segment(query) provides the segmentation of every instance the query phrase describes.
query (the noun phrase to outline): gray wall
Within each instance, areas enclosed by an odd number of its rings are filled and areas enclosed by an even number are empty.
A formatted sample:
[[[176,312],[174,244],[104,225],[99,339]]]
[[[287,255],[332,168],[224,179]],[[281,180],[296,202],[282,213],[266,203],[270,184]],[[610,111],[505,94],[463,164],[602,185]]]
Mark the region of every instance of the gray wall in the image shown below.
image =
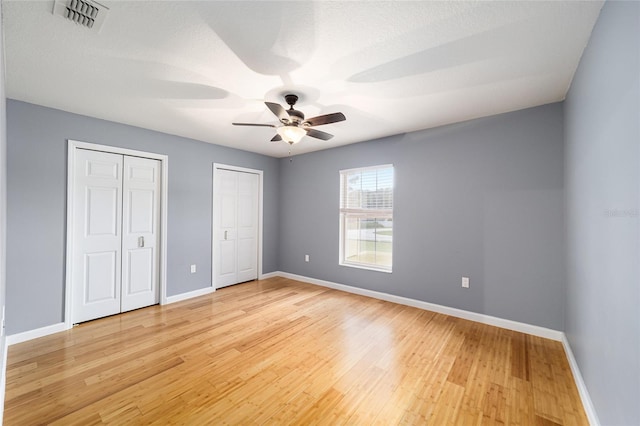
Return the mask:
[[[7,299],[7,335],[63,322],[66,224],[66,189],[67,139],[71,139],[169,155],[167,282],[167,296],[174,295],[211,286],[211,233],[212,163],[216,162],[264,170],[264,194],[263,273],[277,271],[278,217],[277,213],[279,163],[277,159],[106,121],[91,118],[9,99],[7,107],[8,126]],[[190,274],[189,264],[197,264],[198,273]]]
[[[559,330],[564,329],[563,166],[563,116],[561,103],[539,107],[425,131],[322,151],[280,160],[280,267],[282,271],[435,303]],[[339,224],[339,170],[393,162],[395,167],[396,187],[394,198],[394,262],[392,274],[338,266]],[[461,288],[461,276],[470,276],[470,289]],[[304,263],[304,254],[310,254],[311,262]]]
[[[640,191],[640,2],[606,2],[602,10],[571,86],[565,105],[566,158],[567,278],[566,333],[602,425],[640,425],[640,419]]]

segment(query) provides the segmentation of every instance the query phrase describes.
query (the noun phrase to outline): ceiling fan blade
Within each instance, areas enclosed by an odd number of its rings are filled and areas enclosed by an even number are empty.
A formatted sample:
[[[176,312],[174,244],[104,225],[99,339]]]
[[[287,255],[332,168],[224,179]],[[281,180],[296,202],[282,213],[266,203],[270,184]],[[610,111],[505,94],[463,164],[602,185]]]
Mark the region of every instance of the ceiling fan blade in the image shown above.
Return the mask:
[[[282,123],[289,123],[290,121],[289,115],[285,109],[280,105],[276,103],[269,102],[265,102],[265,104],[278,118]]]
[[[307,129],[307,136],[313,137],[316,138],[323,140],[327,140],[331,139],[334,135],[324,132],[314,129]]]
[[[335,113],[318,116],[311,118],[307,119],[302,125],[315,126],[327,124],[338,122],[346,120],[346,118],[342,112]]]
[[[271,140],[271,142],[275,142],[283,140],[282,139],[282,137],[278,134],[276,134]]]
[[[251,126],[270,127],[275,128],[276,126],[277,125],[269,124],[250,123],[235,123],[234,121],[233,125],[242,126]]]

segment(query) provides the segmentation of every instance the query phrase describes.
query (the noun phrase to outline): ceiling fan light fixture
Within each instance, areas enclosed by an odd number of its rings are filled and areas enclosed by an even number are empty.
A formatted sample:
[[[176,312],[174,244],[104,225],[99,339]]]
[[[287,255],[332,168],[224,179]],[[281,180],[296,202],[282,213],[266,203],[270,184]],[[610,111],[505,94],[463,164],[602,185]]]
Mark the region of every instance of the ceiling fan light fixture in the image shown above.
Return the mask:
[[[302,138],[302,137],[306,135],[306,130],[297,126],[285,125],[277,128],[277,132],[282,138],[286,142],[290,144],[294,144],[299,142]]]

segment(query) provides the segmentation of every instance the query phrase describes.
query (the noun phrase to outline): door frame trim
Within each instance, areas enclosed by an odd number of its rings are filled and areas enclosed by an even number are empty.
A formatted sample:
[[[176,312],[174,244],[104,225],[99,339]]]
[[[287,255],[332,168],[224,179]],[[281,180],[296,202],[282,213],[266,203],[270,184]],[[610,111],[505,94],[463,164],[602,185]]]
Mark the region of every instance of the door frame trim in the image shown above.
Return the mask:
[[[216,248],[215,239],[215,221],[216,217],[215,200],[215,178],[217,170],[226,170],[256,174],[259,180],[258,189],[258,244],[257,265],[258,279],[262,279],[263,275],[262,269],[263,247],[263,170],[253,169],[219,163],[213,163],[212,184],[212,198],[211,245],[212,249],[211,254],[211,280],[214,291],[217,289],[215,265]]]
[[[160,161],[161,176],[160,203],[159,274],[160,305],[167,304],[166,286],[167,244],[168,183],[168,156],[166,155],[112,146],[91,143],[68,139],[67,166],[67,200],[66,207],[67,211],[66,226],[65,300],[64,319],[65,329],[73,328],[72,313],[72,303],[73,287],[72,278],[74,238],[73,231],[73,218],[74,195],[73,186],[75,178],[75,157],[76,149],[83,149],[152,159]]]

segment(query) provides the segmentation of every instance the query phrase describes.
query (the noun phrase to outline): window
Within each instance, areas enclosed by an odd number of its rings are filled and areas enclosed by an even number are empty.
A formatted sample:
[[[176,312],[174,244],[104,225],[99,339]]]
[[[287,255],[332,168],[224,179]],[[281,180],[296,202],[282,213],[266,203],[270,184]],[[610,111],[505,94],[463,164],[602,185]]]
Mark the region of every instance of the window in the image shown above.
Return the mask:
[[[393,220],[393,202],[394,172],[392,164],[340,171],[340,264],[344,265],[388,272],[392,272]]]

